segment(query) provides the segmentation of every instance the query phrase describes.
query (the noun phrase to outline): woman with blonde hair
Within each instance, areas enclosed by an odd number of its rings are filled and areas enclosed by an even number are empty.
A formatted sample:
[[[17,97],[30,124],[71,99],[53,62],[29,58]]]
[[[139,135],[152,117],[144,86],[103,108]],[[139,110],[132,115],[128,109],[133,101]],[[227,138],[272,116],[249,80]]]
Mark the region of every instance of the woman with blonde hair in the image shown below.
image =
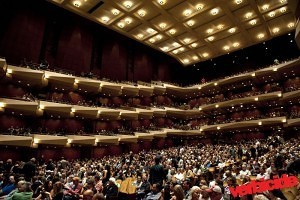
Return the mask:
[[[193,186],[190,191],[191,196],[190,194],[191,199],[189,200],[199,200],[200,194],[201,192],[200,187],[196,186]]]

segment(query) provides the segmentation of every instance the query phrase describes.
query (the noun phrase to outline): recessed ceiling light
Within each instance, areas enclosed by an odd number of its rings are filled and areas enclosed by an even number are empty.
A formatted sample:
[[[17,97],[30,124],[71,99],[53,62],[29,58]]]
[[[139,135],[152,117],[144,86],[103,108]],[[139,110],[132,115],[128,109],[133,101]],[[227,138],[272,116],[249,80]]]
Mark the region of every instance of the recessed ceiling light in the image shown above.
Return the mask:
[[[275,12],[273,11],[268,14],[270,18],[271,17],[274,17],[275,16]]]
[[[144,17],[146,15],[146,11],[144,10],[139,10],[138,13],[139,16]]]
[[[273,30],[273,33],[278,33],[280,29],[278,27],[274,27],[276,28],[273,28],[272,32]]]
[[[219,9],[217,8],[212,9],[210,12],[212,15],[217,15],[219,13]]]
[[[174,50],[173,53],[176,54],[178,53],[178,50]]]
[[[114,14],[112,15],[117,15],[121,12],[117,9],[112,9],[112,11],[110,11]]]
[[[262,6],[263,11],[264,10],[268,10],[269,8],[269,4],[266,4]]]
[[[194,20],[190,20],[187,22],[188,26],[193,26],[195,22]]]
[[[252,17],[253,13],[251,12],[249,12],[245,14],[245,18],[247,18],[247,19],[251,17]]]
[[[179,51],[184,51],[185,49],[186,48],[183,47],[179,48]]]
[[[254,25],[258,22],[256,21],[258,20],[254,19],[248,22],[252,25]]]
[[[214,36],[211,36],[207,38],[207,40],[212,41],[215,39]]]
[[[160,5],[164,5],[166,2],[166,0],[157,0],[157,1]]]
[[[204,57],[208,57],[210,55],[207,53],[203,53],[202,56]]]
[[[121,23],[118,23],[118,27],[123,28],[124,28],[125,24],[123,22],[119,22]]]
[[[124,21],[128,24],[130,24],[132,21],[132,19],[128,17],[129,18],[125,18]]]
[[[154,29],[150,28],[149,27],[146,31],[151,34],[154,33]]]
[[[281,9],[280,7],[280,12],[282,13],[286,12],[287,8],[286,10],[286,7],[282,7]]]
[[[175,47],[181,46],[178,44],[180,43],[175,42],[174,42],[171,44]]]
[[[280,0],[280,3],[287,3],[287,0]]]
[[[236,28],[231,28],[227,31],[230,33],[234,33],[236,30]]]
[[[220,30],[224,28],[224,25],[222,24],[220,24],[216,27]]]
[[[237,4],[240,4],[244,1],[240,0],[235,0],[236,5]]]
[[[176,32],[176,30],[174,29],[172,29],[170,30],[169,31],[170,34],[175,34]]]
[[[197,43],[194,43],[190,45],[195,48],[195,46],[196,48],[198,44]]]
[[[187,10],[184,10],[183,14],[186,16],[187,16],[191,15],[192,11],[189,9],[185,9]]]
[[[166,23],[160,23],[159,26],[162,30],[163,29],[166,27]]]
[[[156,37],[158,40],[162,39],[162,36],[161,35],[157,35]]]
[[[73,4],[74,6],[79,8],[81,5],[81,1],[77,0],[72,2],[74,3]]]
[[[292,22],[288,23],[287,27],[288,25],[288,28],[293,28],[295,24],[293,23],[295,22]]]
[[[240,44],[238,42],[234,42],[236,43],[233,43],[233,47],[238,47]]]
[[[222,48],[225,50],[229,50],[230,48],[230,47],[226,45]]]
[[[103,22],[107,23],[110,19],[109,17],[105,16],[104,16],[101,18]]]
[[[196,7],[197,10],[202,10],[204,7],[204,5],[202,4],[197,4]]]
[[[257,38],[262,39],[265,35],[263,33],[259,33],[257,36]]]
[[[192,56],[193,60],[198,60],[198,56],[193,56],[193,58]]]
[[[145,36],[142,34],[138,34],[137,37],[141,39]]]
[[[133,3],[130,1],[126,1],[122,4],[127,8],[128,8],[128,9],[132,7]]]
[[[156,39],[152,38],[148,40],[152,43],[156,42],[155,41],[155,40]]]
[[[170,47],[166,46],[161,49],[164,51],[168,51],[170,49],[168,48]]]
[[[184,59],[184,61],[183,59],[184,63],[189,63],[189,59]]]
[[[192,40],[189,38],[185,38],[184,41],[186,43],[188,43]]]
[[[207,29],[207,33],[210,34],[213,32],[213,29],[209,28],[211,29]]]

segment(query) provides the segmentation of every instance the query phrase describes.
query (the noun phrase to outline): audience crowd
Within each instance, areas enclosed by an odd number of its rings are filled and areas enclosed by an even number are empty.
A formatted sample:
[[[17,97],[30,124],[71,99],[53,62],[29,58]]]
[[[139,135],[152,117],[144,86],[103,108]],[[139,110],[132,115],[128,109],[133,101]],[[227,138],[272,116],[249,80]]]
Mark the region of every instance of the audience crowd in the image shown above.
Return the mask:
[[[111,199],[175,200],[201,200],[260,199],[292,199],[300,198],[299,190],[283,191],[278,189],[234,198],[231,194],[229,187],[246,184],[252,180],[268,180],[277,175],[288,174],[297,176],[299,172],[299,158],[300,154],[299,137],[286,140],[279,136],[270,136],[264,140],[242,141],[238,143],[210,145],[199,144],[195,146],[190,145],[158,150],[142,151],[137,154],[130,153],[119,156],[108,156],[100,159],[68,160],[64,158],[55,161],[51,159],[47,161],[42,157],[37,159],[33,158],[27,162],[21,161],[13,161],[9,158],[5,163],[0,161],[0,199],[25,200],[29,199],[46,200]],[[132,194],[129,198],[124,192],[123,188],[126,180]],[[130,185],[127,180],[131,180]],[[294,166],[297,161],[298,165]]]

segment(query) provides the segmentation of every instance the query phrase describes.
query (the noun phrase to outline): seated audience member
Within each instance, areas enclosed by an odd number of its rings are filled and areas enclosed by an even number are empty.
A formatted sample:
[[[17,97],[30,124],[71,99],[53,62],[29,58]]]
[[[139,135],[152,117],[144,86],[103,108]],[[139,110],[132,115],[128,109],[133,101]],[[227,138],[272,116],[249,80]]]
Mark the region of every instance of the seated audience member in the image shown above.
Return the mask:
[[[74,177],[73,180],[73,185],[72,183],[71,187],[66,187],[65,185],[65,190],[64,199],[67,200],[72,200],[79,197],[80,193],[82,189],[82,185],[81,185],[79,177]]]
[[[14,192],[11,197],[6,198],[6,200],[32,200],[32,197],[33,193],[31,189],[31,184],[29,182],[21,181],[19,182],[18,183],[18,191]]]
[[[183,188],[182,189],[181,185],[176,185],[174,188],[173,195],[171,199],[172,200],[184,200],[185,198],[185,196]]]
[[[15,185],[15,181],[14,176],[9,176],[9,179],[6,185],[3,187],[2,188],[0,191],[0,196],[2,196],[7,195],[11,192],[16,188]]]
[[[161,191],[161,187],[160,183],[154,183],[152,186],[151,192],[146,195],[144,199],[145,200],[158,200],[160,199],[162,195],[160,191]]]
[[[140,183],[137,187],[137,198],[139,199],[143,199],[146,194],[150,191],[150,184],[148,180],[147,175],[148,174],[144,173],[142,175],[141,185]]]

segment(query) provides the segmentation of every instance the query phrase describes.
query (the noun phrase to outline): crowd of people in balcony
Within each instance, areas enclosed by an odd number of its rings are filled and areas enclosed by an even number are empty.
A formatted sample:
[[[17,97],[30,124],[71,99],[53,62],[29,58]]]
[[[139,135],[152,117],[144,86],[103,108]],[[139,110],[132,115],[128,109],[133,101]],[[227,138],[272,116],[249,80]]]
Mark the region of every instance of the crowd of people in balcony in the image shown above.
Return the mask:
[[[237,144],[233,143],[228,144],[210,145],[199,144],[195,146],[188,145],[159,150],[142,151],[136,154],[131,152],[120,156],[110,156],[99,159],[69,160],[63,158],[56,160],[46,160],[42,157],[38,158],[33,158],[28,161],[14,161],[9,158],[6,162],[0,161],[0,199],[51,199],[55,200],[86,199],[129,199],[124,192],[124,186],[131,189],[131,198],[147,200],[153,199],[158,200],[203,200],[256,199],[299,199],[299,185],[288,190],[275,189],[234,198],[229,188],[246,184],[253,180],[259,181],[272,179],[283,174],[298,176],[300,172],[299,159],[299,137],[286,140],[279,136],[270,136],[263,140],[241,141]]]

